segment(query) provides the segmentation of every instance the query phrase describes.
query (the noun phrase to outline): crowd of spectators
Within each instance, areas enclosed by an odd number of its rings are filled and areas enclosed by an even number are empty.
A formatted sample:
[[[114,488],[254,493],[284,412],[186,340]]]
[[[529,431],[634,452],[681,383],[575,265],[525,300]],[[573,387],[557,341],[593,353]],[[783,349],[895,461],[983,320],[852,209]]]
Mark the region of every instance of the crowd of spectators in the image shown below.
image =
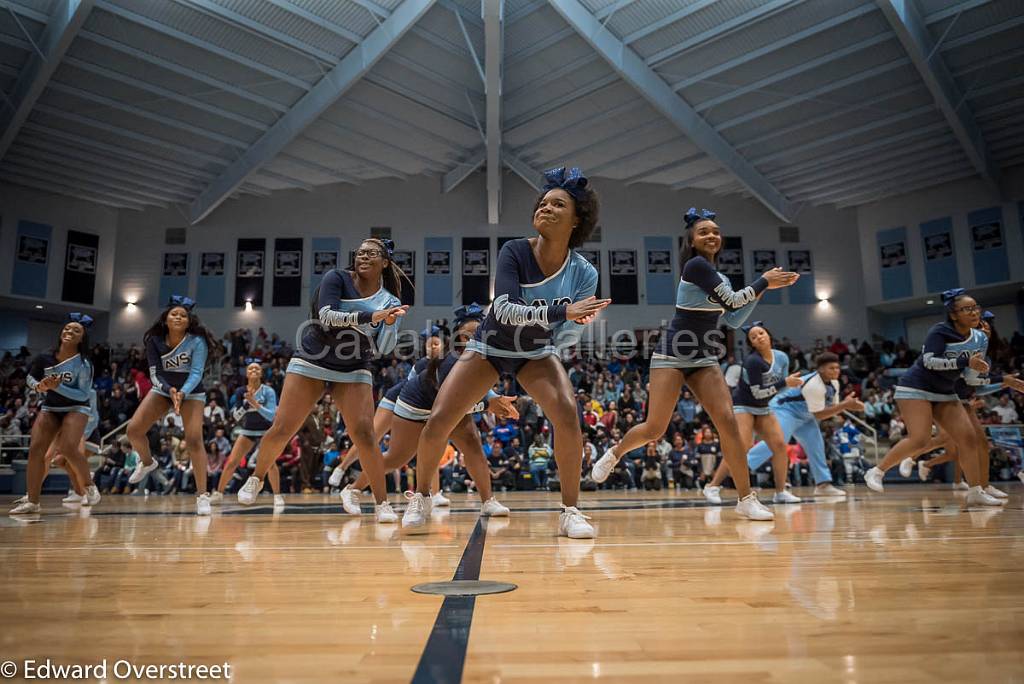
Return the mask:
[[[212,488],[216,484],[230,451],[236,426],[232,411],[244,401],[246,364],[255,358],[264,365],[264,381],[280,394],[292,349],[280,335],[243,328],[226,332],[212,351],[204,383],[207,399],[203,425]],[[584,489],[597,488],[586,476],[592,463],[645,415],[648,398],[645,358],[621,359],[582,355],[564,361],[576,396],[584,440]],[[684,388],[664,437],[626,455],[603,487],[656,490],[667,488],[698,489],[710,478],[721,456],[720,440],[695,397]],[[841,357],[843,393],[854,392],[865,402],[864,421],[876,431],[882,447],[901,438],[905,431],[892,395],[897,379],[917,356],[903,341],[820,339],[807,351],[783,336],[775,345],[790,357],[791,371],[811,371],[815,355],[827,350]],[[500,490],[558,490],[560,483],[553,456],[553,435],[540,407],[508,378],[501,378],[497,390],[518,397],[519,420],[498,420],[486,413],[476,416],[494,487]],[[194,485],[180,417],[171,413],[149,431],[150,448],[162,467],[136,489],[126,480],[138,457],[125,438],[114,435],[101,455],[94,477],[101,491],[113,493],[167,493],[191,491]],[[326,392],[298,434],[292,439],[278,460],[285,492],[327,491],[327,475],[351,447],[339,413]],[[100,435],[111,433],[125,423],[152,386],[141,347],[97,344],[91,351],[100,410]],[[37,409],[35,396],[25,389],[25,375],[31,353],[23,347],[18,353],[6,352],[0,361],[0,439],[15,447],[29,431]],[[835,482],[840,483],[858,475],[866,451],[861,427],[841,417],[823,426]],[[1024,417],[1024,397],[1006,391],[987,398],[980,410],[983,422],[1011,424]],[[451,448],[442,470],[443,488],[458,492],[476,488],[460,454]],[[406,376],[411,361],[388,358],[378,364],[375,381],[378,395]],[[1017,333],[1000,349],[995,363],[1006,372],[1019,372],[1024,358],[1024,336]],[[806,457],[796,443],[790,445],[790,482],[808,484]],[[735,385],[740,375],[740,359],[730,355],[721,364],[728,384]],[[410,486],[411,471],[404,470],[387,481],[396,489]],[[243,483],[252,464],[244,462],[227,489],[231,492]],[[768,473],[757,473],[758,481],[768,482]]]

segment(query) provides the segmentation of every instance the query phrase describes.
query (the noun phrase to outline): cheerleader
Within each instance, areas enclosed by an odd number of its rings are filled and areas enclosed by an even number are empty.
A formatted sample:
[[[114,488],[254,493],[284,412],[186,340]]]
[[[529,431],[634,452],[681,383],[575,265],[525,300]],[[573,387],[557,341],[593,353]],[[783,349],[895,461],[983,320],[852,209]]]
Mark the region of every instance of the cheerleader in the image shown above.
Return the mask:
[[[800,387],[802,383],[800,372],[789,375],[789,358],[784,352],[772,348],[772,337],[761,320],[741,328],[753,353],[749,354],[744,361],[740,379],[732,394],[735,418],[744,448],[749,451],[753,447],[755,431],[771,450],[775,490],[772,503],[798,503],[802,500],[785,489],[788,470],[788,457],[785,440],[778,420],[769,405],[769,401],[782,389]],[[712,480],[703,490],[704,495],[710,503],[721,504],[720,491],[722,482],[729,473],[728,465],[723,458],[716,471]]]
[[[253,361],[246,366],[247,387],[242,405],[235,408],[233,416],[240,427],[237,437],[229,457],[223,468],[217,488],[210,497],[211,504],[218,505],[222,503],[225,490],[241,461],[259,442],[273,422],[277,407],[277,395],[273,388],[262,383],[263,368],[258,361]],[[285,500],[280,489],[280,471],[276,463],[271,464],[267,474],[274,497],[273,503],[275,508],[284,508]],[[254,453],[253,462],[257,458]]]
[[[718,356],[724,353],[723,336],[718,327],[720,321],[733,328],[740,326],[751,313],[760,295],[766,290],[786,287],[796,282],[798,274],[773,268],[739,291],[733,290],[727,277],[716,270],[717,257],[722,245],[722,239],[714,211],[690,209],[684,217],[686,229],[681,259],[682,271],[677,293],[675,318],[662,333],[659,348],[652,356],[650,368],[649,406],[646,420],[630,429],[618,444],[608,449],[592,469],[591,478],[600,483],[606,480],[621,455],[661,437],[667,428],[683,385],[687,385],[712,419],[721,437],[725,461],[729,464],[739,497],[736,512],[743,517],[754,520],[773,520],[773,513],[760,503],[749,485],[749,476],[744,459],[745,449],[734,414],[730,392],[720,369]]]
[[[562,512],[559,519],[558,534],[572,538],[592,538],[595,530],[577,507],[582,461],[582,434],[572,387],[559,356],[560,349],[576,344],[584,326],[611,302],[596,297],[597,271],[576,249],[589,237],[598,222],[599,200],[579,168],[546,171],[543,192],[534,204],[532,221],[537,237],[509,240],[498,255],[493,302],[489,313],[439,391],[428,420],[421,433],[417,450],[417,492],[412,496],[402,520],[404,530],[423,531],[432,508],[429,490],[430,477],[437,469],[449,436],[503,372],[513,376],[538,404],[553,425],[556,436],[554,454],[561,477]]]
[[[433,359],[405,383],[395,403],[392,426],[390,448],[384,458],[385,471],[397,469],[407,464],[415,454],[423,427],[430,417],[438,392],[478,328],[483,317],[483,310],[476,304],[456,310],[453,334],[453,349],[444,359]],[[458,424],[449,438],[465,457],[466,467],[475,483],[481,500],[481,515],[497,517],[509,516],[509,509],[498,502],[492,495],[490,472],[473,414],[485,410],[501,418],[519,419],[514,405],[515,397],[502,397],[490,389],[483,400],[474,405]],[[368,478],[362,473],[348,490],[358,493],[368,485]],[[351,514],[360,514],[357,499],[354,509],[345,508]],[[431,498],[434,506],[438,506],[436,493]],[[437,477],[436,468],[432,476]]]
[[[322,395],[326,384],[340,411],[353,443],[364,456],[362,462],[376,500],[376,518],[379,523],[397,523],[397,517],[387,500],[381,451],[375,437],[373,423],[374,408],[371,363],[374,358],[391,352],[396,344],[399,320],[409,308],[400,304],[402,272],[393,260],[394,243],[390,240],[367,238],[356,252],[352,270],[332,270],[325,274],[311,301],[310,319],[301,328],[301,346],[288,364],[280,403],[272,424],[263,437],[255,470],[237,494],[238,503],[252,505],[262,488],[264,478],[290,438],[297,432]]]
[[[83,481],[79,475],[78,468],[73,465],[74,461],[57,451],[57,446],[60,441],[59,436],[51,446],[47,458],[51,465],[64,468],[69,478],[71,486],[66,497],[61,502],[65,504],[80,504],[84,506],[95,506],[101,499],[100,493],[90,477]],[[95,389],[89,389],[88,420],[81,439],[73,457],[78,457],[83,461],[88,474],[88,454],[98,454],[100,450],[99,444],[100,438],[96,431],[99,423],[98,398]]]
[[[139,454],[139,461],[128,480],[129,484],[138,484],[160,465],[151,455],[147,431],[170,410],[182,416],[186,446],[189,452],[197,491],[197,516],[211,515],[210,499],[207,489],[207,470],[208,458],[203,438],[203,412],[206,397],[201,385],[210,349],[214,347],[213,337],[194,312],[195,301],[186,296],[172,295],[164,310],[145,333],[143,338],[153,387],[142,401],[129,422],[126,433],[133,449]]]
[[[934,422],[957,444],[965,448],[977,437],[968,414],[955,391],[956,381],[963,373],[973,385],[990,370],[984,356],[987,346],[987,337],[978,327],[981,320],[981,311],[976,301],[961,288],[942,292],[942,300],[947,313],[946,321],[934,325],[926,337],[922,352],[911,368],[899,379],[894,395],[907,428],[908,436],[894,446],[879,465],[872,468],[865,474],[865,482],[872,491],[884,492],[883,481],[885,472],[908,456],[926,447],[931,437],[931,427]],[[985,492],[981,484],[980,464],[973,454],[959,460],[970,488],[967,493],[967,505],[999,506],[1003,501]]]
[[[781,391],[770,403],[781,430],[782,443],[786,444],[793,436],[806,452],[815,486],[814,495],[819,496],[846,496],[846,492],[834,486],[826,458],[824,442],[819,423],[845,411],[863,412],[864,406],[852,393],[839,402],[841,369],[838,356],[830,352],[823,352],[816,359],[816,371],[802,376],[799,386]],[[765,442],[760,442],[748,451],[747,460],[749,468],[756,470],[774,455],[775,449]]]
[[[1009,495],[990,484],[989,480],[990,468],[990,457],[987,434],[977,414],[977,409],[984,405],[979,397],[993,394],[1005,388],[1021,391],[1024,385],[1016,376],[996,374],[971,374],[965,371],[956,381],[954,388],[966,411],[974,433],[972,444],[963,446],[969,452],[974,451],[978,461],[980,485],[988,495],[1005,502]],[[918,465],[922,481],[927,481],[932,468],[942,463],[949,462],[959,463],[960,448],[941,430],[938,437],[932,439],[927,450],[904,459],[899,466],[902,477],[909,477],[913,472],[914,458],[939,448],[944,448],[945,453]],[[989,311],[983,311],[979,328],[988,338],[987,352],[991,358],[997,357],[1001,341],[994,327],[994,314]]]
[[[432,358],[441,358],[443,354],[443,343],[440,327],[433,325],[420,333],[420,337],[424,344],[424,357],[418,360],[410,370],[407,376],[388,389],[379,402],[374,417],[374,435],[378,444],[390,430],[394,416],[395,403],[404,385],[426,366]],[[352,447],[339,464],[332,471],[327,483],[333,488],[341,484],[345,472],[358,458],[358,448]],[[349,514],[360,515],[359,494],[366,485],[357,490],[351,483],[341,490],[340,496],[344,510]],[[446,506],[451,504],[440,492],[439,485],[435,484],[434,505]]]
[[[26,380],[27,387],[43,396],[41,408],[32,427],[27,469],[27,497],[10,511],[11,515],[39,513],[41,509],[39,502],[43,481],[47,473],[47,453],[56,440],[58,451],[68,457],[80,483],[91,482],[89,470],[78,449],[90,416],[89,399],[92,388],[93,370],[88,355],[89,346],[88,329],[94,321],[90,316],[76,312],[70,314],[61,331],[55,348],[36,357],[31,363]],[[98,490],[90,484],[83,492],[88,499],[99,502]]]

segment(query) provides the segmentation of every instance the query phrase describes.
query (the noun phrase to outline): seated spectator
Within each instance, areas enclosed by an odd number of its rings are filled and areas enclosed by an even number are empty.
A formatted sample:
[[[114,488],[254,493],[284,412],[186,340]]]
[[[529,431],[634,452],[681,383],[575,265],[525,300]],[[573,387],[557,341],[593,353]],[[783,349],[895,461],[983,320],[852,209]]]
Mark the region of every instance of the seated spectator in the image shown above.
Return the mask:
[[[529,448],[528,452],[530,472],[538,488],[542,490],[547,489],[549,462],[553,453],[551,448],[545,441],[543,435],[537,434],[534,439],[534,443]]]

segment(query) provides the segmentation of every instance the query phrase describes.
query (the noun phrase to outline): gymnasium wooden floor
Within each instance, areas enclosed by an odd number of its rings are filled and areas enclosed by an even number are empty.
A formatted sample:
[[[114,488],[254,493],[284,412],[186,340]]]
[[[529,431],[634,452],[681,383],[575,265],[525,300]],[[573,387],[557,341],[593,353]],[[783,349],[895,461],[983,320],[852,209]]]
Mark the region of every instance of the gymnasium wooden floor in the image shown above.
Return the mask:
[[[231,664],[233,682],[360,682],[457,681],[478,682],[662,681],[833,682],[1021,682],[1024,676],[1024,486],[1009,483],[1010,503],[1003,511],[966,511],[949,486],[894,486],[883,496],[857,486],[849,500],[805,500],[805,504],[778,507],[775,524],[739,521],[729,507],[708,507],[693,493],[584,493],[599,534],[595,542],[556,538],[556,494],[512,493],[500,497],[514,510],[511,518],[478,525],[474,500],[454,495],[452,511],[436,514],[429,536],[404,537],[398,528],[340,515],[340,506],[323,496],[290,496],[288,508],[275,515],[269,506],[225,506],[206,520],[195,517],[192,497],[107,497],[92,514],[62,508],[57,497],[45,498],[43,517],[0,520],[0,660],[85,664],[126,659],[135,664]],[[472,577],[478,566],[480,579],[516,583],[511,593],[455,599],[410,592],[417,583]]]

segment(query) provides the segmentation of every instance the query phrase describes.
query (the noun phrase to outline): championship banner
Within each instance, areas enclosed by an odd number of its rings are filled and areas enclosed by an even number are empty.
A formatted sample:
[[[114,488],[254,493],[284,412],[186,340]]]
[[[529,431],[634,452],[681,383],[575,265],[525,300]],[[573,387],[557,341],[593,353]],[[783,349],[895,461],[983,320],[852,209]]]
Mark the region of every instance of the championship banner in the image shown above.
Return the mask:
[[[910,297],[913,295],[913,286],[907,251],[906,227],[897,227],[892,229],[881,230],[876,233],[876,241],[879,251],[879,266],[882,298],[886,300]]]
[[[165,252],[162,256],[162,265],[158,303],[163,306],[173,294],[189,295],[189,254],[185,252]]]
[[[237,250],[235,280],[234,307],[244,307],[247,301],[251,301],[253,306],[263,306],[263,291],[266,243],[265,239],[249,239],[239,238],[237,244]]]
[[[596,270],[598,275],[598,279],[595,294],[598,298],[603,298],[603,279],[600,254],[601,255],[600,249],[576,249],[577,253],[584,257]]]
[[[959,280],[952,221],[949,216],[920,224],[920,229],[924,258],[924,267],[927,291],[933,293],[959,287]]]
[[[393,261],[401,270],[405,277],[401,279],[402,290],[400,299],[403,304],[411,306],[415,305],[416,287],[416,255],[415,251],[407,250],[395,250],[393,254]]]
[[[227,266],[226,253],[222,252],[201,252],[197,280],[196,297],[197,305],[203,308],[224,308],[226,287],[226,270]]]
[[[16,252],[12,271],[11,294],[45,298],[47,293],[48,266],[52,247],[51,240],[52,226],[23,220],[18,222],[15,248]]]
[[[297,306],[302,305],[302,270],[303,238],[276,238],[275,242],[272,305],[276,307]]]
[[[777,255],[775,249],[757,249],[752,252],[753,260],[753,265],[752,280],[778,265]],[[781,290],[776,290],[767,290],[763,293],[760,301],[760,305],[782,305],[782,297]]]
[[[646,304],[651,305],[666,305],[673,304],[675,300],[675,285],[673,273],[672,254],[672,238],[667,236],[644,236],[644,248],[646,260],[645,285],[646,293]]]
[[[972,250],[976,284],[986,284],[1009,280],[1009,268],[1001,206],[971,212],[967,215],[972,244]]]
[[[453,240],[449,237],[429,237],[424,239],[425,263],[423,305],[428,306],[437,306],[450,307],[452,303],[453,279],[451,267]]]
[[[722,247],[718,254],[717,265],[720,272],[727,276],[733,289],[738,291],[747,285],[743,255],[742,237],[733,236],[724,238]]]
[[[635,305],[639,304],[636,255],[636,250],[608,250],[610,297],[613,305]]]
[[[480,238],[464,237],[462,241],[462,291],[461,304],[466,305],[476,302],[482,305],[490,302],[490,265],[489,261],[490,247],[490,239],[486,237]]]
[[[93,304],[97,268],[99,236],[70,229],[67,234],[67,243],[62,294],[62,300],[87,304]]]
[[[785,289],[788,294],[790,304],[813,304],[817,302],[811,252],[807,250],[788,250],[788,270],[798,273],[800,277],[795,284]]]

